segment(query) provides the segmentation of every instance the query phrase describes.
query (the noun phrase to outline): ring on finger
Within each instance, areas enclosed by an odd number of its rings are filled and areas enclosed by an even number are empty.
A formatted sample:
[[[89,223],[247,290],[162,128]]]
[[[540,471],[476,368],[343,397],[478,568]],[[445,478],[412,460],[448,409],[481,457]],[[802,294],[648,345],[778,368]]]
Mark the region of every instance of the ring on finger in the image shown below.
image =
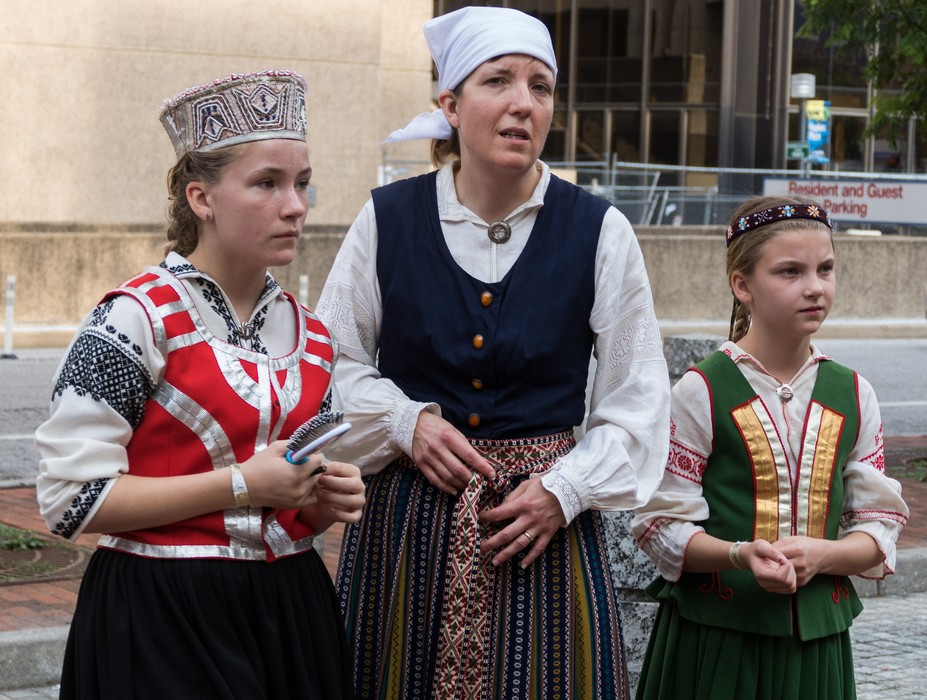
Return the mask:
[[[521,534],[527,538],[529,542],[529,543],[533,543],[535,539],[535,538],[529,531],[525,530]]]

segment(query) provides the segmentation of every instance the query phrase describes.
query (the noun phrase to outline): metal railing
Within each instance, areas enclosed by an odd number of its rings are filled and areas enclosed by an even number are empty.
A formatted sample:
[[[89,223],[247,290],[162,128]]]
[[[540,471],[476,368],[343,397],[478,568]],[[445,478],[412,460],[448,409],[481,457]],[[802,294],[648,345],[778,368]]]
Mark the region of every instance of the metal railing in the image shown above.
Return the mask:
[[[636,225],[661,226],[725,225],[738,206],[746,199],[764,191],[764,182],[770,178],[791,180],[878,181],[915,183],[927,185],[927,173],[882,173],[823,170],[787,170],[716,168],[634,163],[614,159],[609,161],[547,162],[554,171],[584,188],[608,200]],[[381,184],[432,170],[430,163],[419,161],[383,160],[380,176]],[[899,225],[891,222],[879,222],[877,227],[881,232],[911,235],[927,235],[927,206],[925,206],[923,223]],[[858,229],[872,228],[862,223]]]

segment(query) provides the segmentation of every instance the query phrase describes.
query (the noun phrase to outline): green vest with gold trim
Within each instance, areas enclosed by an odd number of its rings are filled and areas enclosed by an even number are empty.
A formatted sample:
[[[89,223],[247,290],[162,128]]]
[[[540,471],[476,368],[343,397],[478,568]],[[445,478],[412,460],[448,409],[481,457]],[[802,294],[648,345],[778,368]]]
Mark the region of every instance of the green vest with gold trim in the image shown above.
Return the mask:
[[[821,361],[803,429],[801,454],[798,459],[799,478],[793,485],[785,450],[766,406],[729,356],[718,350],[696,366],[710,387],[714,430],[713,447],[701,481],[710,512],[708,519],[700,523],[710,535],[729,541],[765,539],[770,542],[792,534],[836,540],[843,507],[843,468],[857,439],[859,428],[859,405],[855,372],[830,360]],[[784,636],[797,632],[804,641],[845,631],[863,608],[848,577],[819,574],[791,596],[763,591],[750,571],[725,571],[712,573],[684,573],[676,584],[664,581],[658,597],[674,600],[682,616],[698,623],[765,635]]]

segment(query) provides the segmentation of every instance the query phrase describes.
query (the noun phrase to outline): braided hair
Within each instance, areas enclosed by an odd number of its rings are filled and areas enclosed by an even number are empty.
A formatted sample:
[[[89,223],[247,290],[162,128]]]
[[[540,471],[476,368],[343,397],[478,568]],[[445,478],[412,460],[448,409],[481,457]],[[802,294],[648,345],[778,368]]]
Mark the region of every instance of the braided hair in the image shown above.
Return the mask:
[[[168,214],[167,243],[164,253],[175,252],[184,256],[191,254],[197,247],[200,221],[191,208],[186,195],[186,187],[190,182],[199,181],[211,184],[218,183],[225,169],[248,144],[238,144],[204,152],[193,151],[184,153],[170,170],[167,177],[168,197]]]

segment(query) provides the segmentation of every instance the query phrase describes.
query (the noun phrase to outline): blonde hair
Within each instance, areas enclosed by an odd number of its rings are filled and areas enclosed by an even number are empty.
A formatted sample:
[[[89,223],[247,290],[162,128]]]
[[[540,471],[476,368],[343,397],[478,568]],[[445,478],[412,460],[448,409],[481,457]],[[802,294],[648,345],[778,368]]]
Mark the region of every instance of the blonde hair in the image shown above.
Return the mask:
[[[461,152],[458,132],[455,128],[448,139],[433,139],[431,146],[431,157],[432,163],[436,168],[440,169],[445,163],[460,159]]]
[[[797,219],[784,219],[749,230],[733,239],[727,249],[726,268],[727,278],[730,285],[732,275],[736,272],[746,276],[753,272],[761,255],[764,244],[778,233],[785,231],[816,227],[831,233],[830,227],[816,219]],[[756,196],[744,202],[731,217],[731,225],[736,226],[737,222],[753,213],[782,205],[819,205],[813,200],[802,197],[786,196]],[[750,309],[734,296],[729,332],[729,340],[736,342],[743,338],[749,329],[751,318]]]
[[[197,248],[200,220],[190,207],[186,194],[186,187],[191,182],[199,181],[211,184],[215,184],[219,182],[225,169],[249,144],[245,143],[220,148],[205,152],[187,152],[182,155],[168,173],[167,179],[168,195],[168,223],[165,253],[174,252],[184,256],[191,254]]]

